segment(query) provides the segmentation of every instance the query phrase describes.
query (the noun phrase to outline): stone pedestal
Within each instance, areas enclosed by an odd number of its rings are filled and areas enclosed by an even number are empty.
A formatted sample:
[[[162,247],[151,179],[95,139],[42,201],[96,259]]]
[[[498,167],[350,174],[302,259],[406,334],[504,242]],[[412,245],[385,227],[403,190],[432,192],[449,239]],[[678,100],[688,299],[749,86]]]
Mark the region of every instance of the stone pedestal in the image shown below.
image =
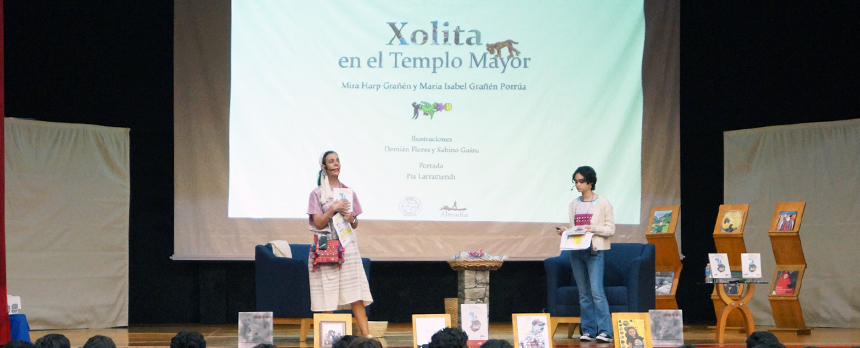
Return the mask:
[[[489,272],[500,268],[503,262],[502,260],[449,260],[452,269],[458,272],[458,306],[464,304],[489,304]],[[460,327],[460,317],[452,319],[452,327],[454,323]]]
[[[462,270],[458,272],[458,299],[459,304],[489,304],[489,271],[485,270]]]
[[[458,273],[458,305],[467,304],[489,304],[489,271],[485,270],[460,270]],[[459,316],[458,318],[452,318],[452,323],[456,323],[457,327],[462,327]]]

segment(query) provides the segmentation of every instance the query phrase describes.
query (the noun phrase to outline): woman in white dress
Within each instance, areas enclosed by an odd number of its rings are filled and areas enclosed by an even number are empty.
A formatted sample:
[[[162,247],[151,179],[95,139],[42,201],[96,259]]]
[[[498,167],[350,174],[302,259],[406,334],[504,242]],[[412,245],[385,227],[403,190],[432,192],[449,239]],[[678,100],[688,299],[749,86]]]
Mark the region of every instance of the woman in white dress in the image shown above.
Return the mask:
[[[373,302],[358,248],[358,241],[354,240],[344,246],[342,265],[334,264],[314,265],[314,252],[309,255],[308,266],[310,276],[311,310],[319,312],[331,312],[335,310],[351,309],[355,317],[362,336],[370,336],[365,307]],[[353,191],[352,206],[347,199],[333,200],[333,188],[348,188],[338,180],[341,168],[338,155],[333,151],[326,151],[321,157],[319,163],[321,167],[318,180],[318,187],[311,192],[308,205],[309,228],[315,235],[314,242],[324,236],[329,240],[338,239],[332,228],[332,218],[339,212],[354,230],[358,225],[357,216],[363,212],[358,199]]]

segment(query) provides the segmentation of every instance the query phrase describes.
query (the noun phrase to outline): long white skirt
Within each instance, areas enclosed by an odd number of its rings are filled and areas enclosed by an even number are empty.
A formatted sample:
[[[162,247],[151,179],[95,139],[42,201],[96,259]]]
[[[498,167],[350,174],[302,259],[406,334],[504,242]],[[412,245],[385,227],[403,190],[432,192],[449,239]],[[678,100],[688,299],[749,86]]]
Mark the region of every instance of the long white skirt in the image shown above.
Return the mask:
[[[365,273],[356,241],[353,241],[344,247],[344,257],[345,261],[340,269],[337,265],[320,265],[314,272],[313,267],[313,255],[309,256],[308,264],[311,299],[311,310],[316,312],[351,309],[351,304],[362,299],[365,306],[374,302],[370,292],[367,278]]]

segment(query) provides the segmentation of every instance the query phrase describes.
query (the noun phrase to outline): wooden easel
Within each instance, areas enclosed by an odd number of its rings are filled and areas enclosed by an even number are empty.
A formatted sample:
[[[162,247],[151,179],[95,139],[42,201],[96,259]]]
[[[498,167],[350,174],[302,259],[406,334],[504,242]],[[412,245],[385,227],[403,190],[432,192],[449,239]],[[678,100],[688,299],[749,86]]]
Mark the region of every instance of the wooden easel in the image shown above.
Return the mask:
[[[800,292],[803,275],[807,266],[799,235],[799,230],[806,202],[778,202],[774,210],[771,227],[768,234],[772,245],[776,265],[771,291],[768,297],[773,312],[776,328],[768,330],[776,332],[794,332],[799,335],[811,335],[811,328],[806,327],[798,297]],[[776,285],[780,274],[787,271],[793,271],[798,272],[792,295],[776,294]],[[792,217],[787,213],[797,213]]]
[[[713,234],[717,253],[727,253],[731,271],[740,271],[742,266],[741,259],[741,254],[746,253],[745,244],[743,237],[744,228],[749,209],[749,204],[738,204],[734,205],[722,205],[720,206]],[[739,329],[745,327],[745,321],[743,315],[740,311],[734,311],[729,314],[725,324],[725,328],[735,328]],[[726,305],[725,299],[720,296],[717,287],[721,287],[724,285],[716,284],[712,294],[712,300],[716,316],[719,320],[722,310]],[[742,211],[742,217],[740,221],[736,223],[730,223],[726,227],[726,212],[730,211]],[[726,295],[730,299],[734,301],[741,301],[741,291],[737,294],[733,295]],[[747,336],[751,333],[747,331]]]
[[[655,245],[656,252],[655,267],[655,272],[674,272],[670,294],[656,294],[656,309],[678,309],[677,301],[675,297],[682,267],[682,266],[675,233],[680,216],[680,205],[673,206],[661,206],[653,207],[651,211],[651,219],[648,225],[648,232],[646,232],[646,238],[648,242]],[[664,222],[666,214],[670,214],[668,224]],[[664,219],[657,218],[658,213]]]

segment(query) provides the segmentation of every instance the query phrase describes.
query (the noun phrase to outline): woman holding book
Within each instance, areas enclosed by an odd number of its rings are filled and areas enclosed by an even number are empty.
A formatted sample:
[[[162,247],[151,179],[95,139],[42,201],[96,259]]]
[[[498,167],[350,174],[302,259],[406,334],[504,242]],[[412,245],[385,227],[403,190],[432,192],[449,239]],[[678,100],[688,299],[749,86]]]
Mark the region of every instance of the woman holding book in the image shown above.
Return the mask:
[[[343,247],[343,264],[333,263],[322,264],[315,262],[315,253],[311,251],[308,263],[312,311],[331,312],[335,310],[352,309],[362,336],[370,336],[365,307],[373,302],[368,283],[361,259],[356,240],[353,240]],[[326,240],[338,240],[338,235],[333,227],[336,214],[340,214],[352,228],[357,228],[358,224],[357,216],[363,213],[357,197],[352,191],[352,204],[346,199],[334,199],[334,189],[344,189],[348,187],[339,181],[341,167],[338,154],[333,151],[326,151],[320,158],[320,170],[316,189],[311,192],[308,205],[309,227],[314,234],[314,243],[313,250],[324,245]]]
[[[604,197],[593,192],[596,187],[597,178],[595,170],[588,166],[583,166],[576,169],[572,177],[576,190],[582,195],[570,202],[569,209],[570,226],[558,228],[559,235],[568,230],[581,234],[589,232],[593,234],[590,247],[584,250],[573,250],[569,252],[573,275],[578,288],[581,311],[580,341],[590,341],[597,340],[604,343],[611,342],[613,331],[608,303],[603,286],[605,251],[609,249],[611,244],[610,240],[615,232],[614,216],[612,204]]]
[[[645,346],[644,341],[645,343],[645,338],[638,334],[638,330],[634,327],[626,327],[625,329],[626,333],[625,333],[627,345],[628,348],[644,348]]]

